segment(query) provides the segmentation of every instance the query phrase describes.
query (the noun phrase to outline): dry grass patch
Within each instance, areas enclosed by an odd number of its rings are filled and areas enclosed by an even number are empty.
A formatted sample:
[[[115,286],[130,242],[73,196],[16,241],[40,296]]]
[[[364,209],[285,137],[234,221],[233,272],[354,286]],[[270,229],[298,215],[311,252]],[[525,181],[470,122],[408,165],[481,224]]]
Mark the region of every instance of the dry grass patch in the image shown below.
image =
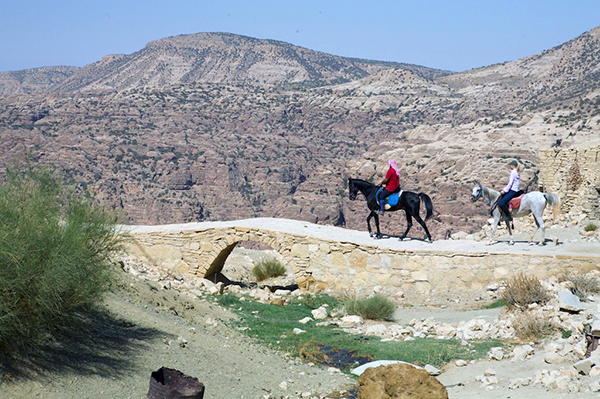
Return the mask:
[[[543,287],[539,279],[525,275],[523,272],[518,273],[507,281],[506,289],[502,292],[502,298],[506,303],[510,309],[521,308],[525,308],[529,305],[535,303],[540,304],[544,304],[550,300],[550,295],[547,289]]]
[[[537,312],[530,311],[516,312],[512,321],[513,328],[515,329],[515,336],[523,341],[536,341],[542,338],[552,335],[557,329],[546,316]]]
[[[569,282],[569,290],[581,300],[584,301],[592,294],[600,292],[600,281],[596,278],[587,274],[566,274],[560,277],[560,282]]]
[[[588,232],[593,231],[594,231],[598,230],[598,226],[594,223],[590,222],[584,227],[584,231]]]
[[[395,304],[383,295],[376,294],[370,297],[361,299],[351,298],[343,301],[344,307],[347,313],[361,316],[363,319],[380,320],[392,320],[396,308]]]
[[[285,275],[287,269],[279,261],[272,259],[274,260],[265,260],[261,262],[254,267],[252,271],[257,281],[262,281],[269,278],[274,277]]]

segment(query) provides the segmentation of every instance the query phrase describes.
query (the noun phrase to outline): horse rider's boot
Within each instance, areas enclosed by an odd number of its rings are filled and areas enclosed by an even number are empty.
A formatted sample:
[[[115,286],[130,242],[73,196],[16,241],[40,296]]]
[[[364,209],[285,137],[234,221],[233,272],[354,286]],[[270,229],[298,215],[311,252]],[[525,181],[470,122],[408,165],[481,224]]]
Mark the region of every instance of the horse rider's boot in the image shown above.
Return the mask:
[[[505,221],[511,221],[513,220],[509,210],[509,208],[508,204],[504,204],[501,208],[503,212]]]
[[[381,215],[383,215],[385,207],[385,202],[383,201],[380,202],[380,207],[378,213]]]

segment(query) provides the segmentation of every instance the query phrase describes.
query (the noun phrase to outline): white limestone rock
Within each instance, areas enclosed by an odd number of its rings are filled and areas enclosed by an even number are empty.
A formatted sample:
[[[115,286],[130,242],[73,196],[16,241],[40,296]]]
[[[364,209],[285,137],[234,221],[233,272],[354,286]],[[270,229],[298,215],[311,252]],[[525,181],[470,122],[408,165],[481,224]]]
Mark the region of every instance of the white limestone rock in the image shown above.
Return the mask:
[[[522,361],[526,359],[534,353],[534,348],[529,345],[523,345],[514,348],[511,354],[512,355],[511,362],[513,362]]]
[[[327,309],[323,306],[320,307],[311,311],[311,313],[314,319],[316,320],[320,320],[324,319],[328,317],[328,313]]]
[[[590,391],[595,392],[600,392],[600,378],[596,378],[590,382],[588,386],[589,386]]]
[[[560,310],[571,312],[580,312],[584,310],[584,308],[581,303],[578,297],[570,292],[566,290],[561,290],[558,294],[559,302],[559,306]]]
[[[366,326],[364,331],[365,335],[369,335],[382,336],[386,334],[387,328],[384,324],[373,324],[375,325],[370,325]]]
[[[590,326],[591,328],[591,334],[596,336],[600,336],[600,314],[597,313],[593,315],[593,317],[592,322]]]
[[[491,360],[497,360],[497,361],[501,360],[506,356],[502,347],[491,347],[487,354],[487,358]]]
[[[597,364],[598,364],[598,359],[594,357],[589,357],[591,358],[586,358],[579,361],[572,365],[580,374],[586,375],[590,374],[591,369]]]
[[[429,374],[433,376],[437,376],[441,374],[441,370],[432,365],[426,364],[424,367],[424,368]]]
[[[555,352],[549,352],[545,354],[544,358],[544,362],[548,364],[559,364],[564,363],[568,361],[565,356],[561,356],[561,355]]]
[[[374,367],[378,367],[384,365],[388,365],[400,363],[409,365],[414,367],[418,369],[423,369],[423,368],[414,364],[396,360],[379,360],[367,363],[366,363],[350,371],[352,372],[350,373],[360,376],[366,369]]]
[[[496,283],[495,283],[488,285],[486,288],[487,291],[492,291],[494,292],[499,290],[499,285]]]
[[[345,327],[350,327],[359,325],[363,324],[363,319],[361,316],[355,315],[347,315],[349,316],[345,316],[340,319],[340,326]]]
[[[564,343],[555,341],[550,341],[545,344],[543,348],[545,353],[555,353],[563,349],[564,347]]]

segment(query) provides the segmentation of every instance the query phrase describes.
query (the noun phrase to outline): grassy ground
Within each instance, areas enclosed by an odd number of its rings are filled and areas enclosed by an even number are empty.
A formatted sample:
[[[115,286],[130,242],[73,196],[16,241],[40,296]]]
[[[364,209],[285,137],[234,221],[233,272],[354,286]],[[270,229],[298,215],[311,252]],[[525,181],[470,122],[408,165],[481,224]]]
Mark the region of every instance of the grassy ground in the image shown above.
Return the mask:
[[[392,341],[382,342],[381,338],[349,334],[334,325],[316,326],[314,321],[303,324],[297,322],[306,317],[311,317],[311,310],[326,302],[332,307],[340,305],[335,299],[324,295],[307,299],[282,306],[261,303],[250,300],[242,300],[232,295],[226,295],[216,299],[221,304],[229,308],[241,317],[233,323],[236,328],[245,330],[249,336],[270,347],[280,349],[312,362],[337,366],[347,372],[352,368],[372,360],[401,360],[417,364],[431,364],[439,367],[455,359],[469,360],[484,357],[491,347],[503,345],[498,341],[473,342],[469,345],[462,345],[458,340],[441,340],[426,338],[419,338],[412,341]],[[300,335],[292,332],[295,327],[306,331]]]

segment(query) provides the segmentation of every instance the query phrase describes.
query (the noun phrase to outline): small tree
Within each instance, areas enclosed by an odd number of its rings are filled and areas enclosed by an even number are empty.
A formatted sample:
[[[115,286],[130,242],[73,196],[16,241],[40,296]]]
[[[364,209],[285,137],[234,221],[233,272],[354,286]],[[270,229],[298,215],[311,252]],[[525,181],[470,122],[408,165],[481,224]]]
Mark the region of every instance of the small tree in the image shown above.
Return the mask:
[[[20,172],[15,169],[7,170],[6,180],[0,187],[0,349],[7,352],[17,349],[28,343],[33,344],[38,339],[68,320],[76,310],[96,302],[110,285],[110,254],[120,249],[124,236],[115,232],[116,216],[79,195],[52,175],[48,169],[36,170],[30,168],[25,172]]]

